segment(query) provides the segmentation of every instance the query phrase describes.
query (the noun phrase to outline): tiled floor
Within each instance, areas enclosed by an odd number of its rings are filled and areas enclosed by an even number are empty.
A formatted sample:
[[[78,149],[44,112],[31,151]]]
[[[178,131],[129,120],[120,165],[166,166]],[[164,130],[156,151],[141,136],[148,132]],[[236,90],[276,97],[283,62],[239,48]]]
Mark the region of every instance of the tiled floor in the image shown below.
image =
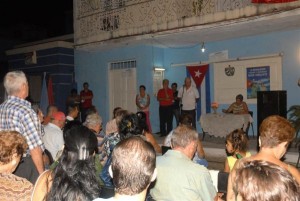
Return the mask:
[[[224,166],[224,162],[226,158],[225,147],[225,138],[216,137],[212,136],[206,135],[202,143],[205,151],[206,157],[209,163],[209,169],[222,170],[223,170]],[[288,150],[285,156],[285,161],[294,165],[296,164],[298,157],[299,154],[297,148],[296,148],[294,143],[293,143]],[[249,149],[252,154],[255,154],[257,151],[257,139],[252,137],[250,137],[249,142]],[[159,144],[163,144],[164,137],[159,137],[159,135],[155,134],[154,135],[156,139]],[[201,139],[202,138],[202,134],[200,134]]]

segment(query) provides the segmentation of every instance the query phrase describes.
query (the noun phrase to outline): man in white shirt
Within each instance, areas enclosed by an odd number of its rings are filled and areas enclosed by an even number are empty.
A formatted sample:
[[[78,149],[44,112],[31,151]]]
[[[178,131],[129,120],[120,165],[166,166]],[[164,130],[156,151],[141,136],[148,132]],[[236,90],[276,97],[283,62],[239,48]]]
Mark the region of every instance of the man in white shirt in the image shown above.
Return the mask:
[[[196,130],[196,103],[199,99],[199,94],[198,89],[191,85],[191,78],[187,77],[185,79],[185,84],[179,89],[178,96],[181,100],[182,107],[181,110],[181,114],[189,114],[191,115],[193,119],[192,121],[192,125]]]
[[[62,149],[62,147],[64,144],[63,133],[62,128],[64,127],[66,118],[64,113],[59,111],[52,114],[50,121],[44,128],[45,134],[42,139],[44,143],[45,147],[51,154],[53,158],[54,159],[55,159],[58,151]]]

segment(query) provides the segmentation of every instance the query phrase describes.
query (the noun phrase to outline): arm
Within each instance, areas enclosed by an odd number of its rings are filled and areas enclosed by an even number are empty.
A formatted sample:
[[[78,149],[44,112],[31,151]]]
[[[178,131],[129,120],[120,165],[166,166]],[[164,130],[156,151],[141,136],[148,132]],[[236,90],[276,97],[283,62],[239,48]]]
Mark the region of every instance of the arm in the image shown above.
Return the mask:
[[[244,102],[243,103],[243,107],[244,113],[242,114],[248,114],[249,112],[247,104]]]
[[[138,100],[138,95],[136,95],[136,105],[140,110],[141,108],[141,107]]]
[[[233,105],[234,103],[230,105],[228,109],[223,109],[222,111],[225,113],[231,113],[233,110]]]
[[[205,159],[203,158],[205,158],[205,154],[202,143],[201,142],[199,138],[198,140],[197,147],[197,151],[199,158]]]
[[[34,201],[38,201],[45,200],[46,195],[47,195],[51,188],[52,182],[50,178],[51,176],[51,171],[47,170],[49,171],[47,171],[40,175],[36,182],[32,193],[31,200]]]
[[[288,170],[290,173],[294,178],[297,182],[299,185],[300,183],[300,172],[293,166],[289,165]]]
[[[31,157],[36,168],[39,174],[41,174],[44,170],[43,158],[42,153],[42,149],[40,147],[36,147],[30,150]]]
[[[157,154],[158,153],[162,153],[162,149],[161,148],[155,139],[152,134],[147,132],[146,134],[145,132],[145,134],[147,141],[151,143],[154,148]]]
[[[230,173],[230,168],[228,163],[228,159],[226,157],[224,168],[224,172],[226,172]]]
[[[146,103],[145,108],[149,107],[150,103],[150,97],[148,93],[147,95],[147,105]]]

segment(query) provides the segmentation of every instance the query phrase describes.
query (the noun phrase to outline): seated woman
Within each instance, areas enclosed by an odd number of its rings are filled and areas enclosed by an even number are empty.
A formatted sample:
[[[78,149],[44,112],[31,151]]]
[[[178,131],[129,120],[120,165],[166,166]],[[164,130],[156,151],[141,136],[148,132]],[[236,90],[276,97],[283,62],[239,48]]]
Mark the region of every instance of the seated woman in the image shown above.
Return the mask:
[[[228,181],[227,201],[235,201],[235,195],[233,187],[234,183],[236,176],[236,169],[240,167],[240,163],[245,161],[264,160],[275,164],[283,168],[289,172],[299,184],[300,182],[300,172],[296,168],[291,165],[287,164],[280,160],[283,157],[287,150],[288,145],[292,142],[295,137],[295,130],[291,124],[288,120],[280,116],[276,115],[273,115],[266,118],[261,124],[259,130],[260,135],[259,140],[260,149],[258,153],[254,155],[237,161],[233,169],[230,173]]]
[[[288,171],[281,167],[272,163],[266,161],[258,160],[259,161],[253,160],[255,161],[246,161],[240,164],[240,167],[236,171],[236,179],[234,182],[234,189],[236,193],[237,201],[256,201],[260,200],[269,201],[281,201],[285,200],[294,201],[300,201],[300,186],[291,175]]]
[[[227,109],[226,109],[221,110],[225,113],[242,114],[248,114],[249,112],[247,104],[243,101],[243,95],[240,94],[236,96],[236,101],[230,105],[231,106]]]
[[[154,148],[156,153],[162,153],[162,149],[160,145],[159,145],[150,131],[149,132],[147,121],[147,116],[145,112],[140,111],[135,114],[137,115],[140,128],[143,129],[143,133],[141,133],[145,136],[146,140],[147,141],[151,143]]]
[[[76,200],[87,201],[99,198],[101,189],[96,176],[95,171],[94,155],[97,151],[97,139],[94,133],[84,126],[74,126],[67,130],[64,134],[65,145],[57,166],[52,170],[48,170],[41,174],[36,183],[34,189],[32,196],[32,201],[51,200]]]
[[[237,160],[242,158],[251,156],[251,154],[248,150],[247,152],[248,146],[248,140],[245,133],[240,129],[237,129],[235,130],[226,136],[226,151],[229,156],[226,158],[225,163],[224,172],[229,172],[233,169],[234,165]]]
[[[33,185],[29,181],[24,178],[19,177],[13,174],[21,159],[23,154],[27,149],[28,146],[25,138],[21,134],[16,131],[0,131],[0,200],[3,201],[20,201],[18,200],[30,201],[31,195],[33,189]]]

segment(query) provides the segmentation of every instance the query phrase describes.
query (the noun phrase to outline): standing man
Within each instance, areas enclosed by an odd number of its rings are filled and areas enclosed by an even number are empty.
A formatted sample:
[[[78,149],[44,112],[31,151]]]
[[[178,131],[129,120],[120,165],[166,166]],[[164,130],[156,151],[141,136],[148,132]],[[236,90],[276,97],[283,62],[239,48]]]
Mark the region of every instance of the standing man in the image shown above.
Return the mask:
[[[160,125],[160,129],[161,137],[166,136],[172,129],[172,119],[173,115],[172,111],[173,107],[173,91],[168,87],[169,85],[169,81],[168,79],[164,79],[163,82],[163,88],[158,91],[157,95],[157,99],[159,102],[159,111]]]
[[[185,84],[179,89],[178,96],[181,100],[182,107],[181,110],[181,114],[189,114],[193,117],[192,125],[196,130],[196,103],[199,99],[199,93],[197,89],[193,86],[191,84],[191,78],[187,77],[185,79]]]
[[[13,71],[7,73],[4,78],[4,86],[8,95],[8,99],[0,105],[0,130],[14,130],[22,134],[26,139],[29,149],[27,152],[25,157],[23,157],[24,162],[20,163],[15,173],[18,176],[25,178],[34,184],[38,176],[44,171],[43,156],[44,146],[41,139],[41,124],[36,113],[35,113],[31,107],[31,103],[25,100],[29,92],[29,88],[27,80],[25,74],[21,71]]]
[[[173,92],[173,115],[175,118],[177,127],[179,124],[180,108],[179,105],[180,99],[178,98],[177,83],[172,83],[171,87]]]
[[[87,110],[93,106],[92,101],[93,97],[93,93],[90,89],[89,91],[89,85],[86,81],[83,85],[83,89],[80,93],[81,105],[81,121],[84,122],[86,117],[86,114]]]

